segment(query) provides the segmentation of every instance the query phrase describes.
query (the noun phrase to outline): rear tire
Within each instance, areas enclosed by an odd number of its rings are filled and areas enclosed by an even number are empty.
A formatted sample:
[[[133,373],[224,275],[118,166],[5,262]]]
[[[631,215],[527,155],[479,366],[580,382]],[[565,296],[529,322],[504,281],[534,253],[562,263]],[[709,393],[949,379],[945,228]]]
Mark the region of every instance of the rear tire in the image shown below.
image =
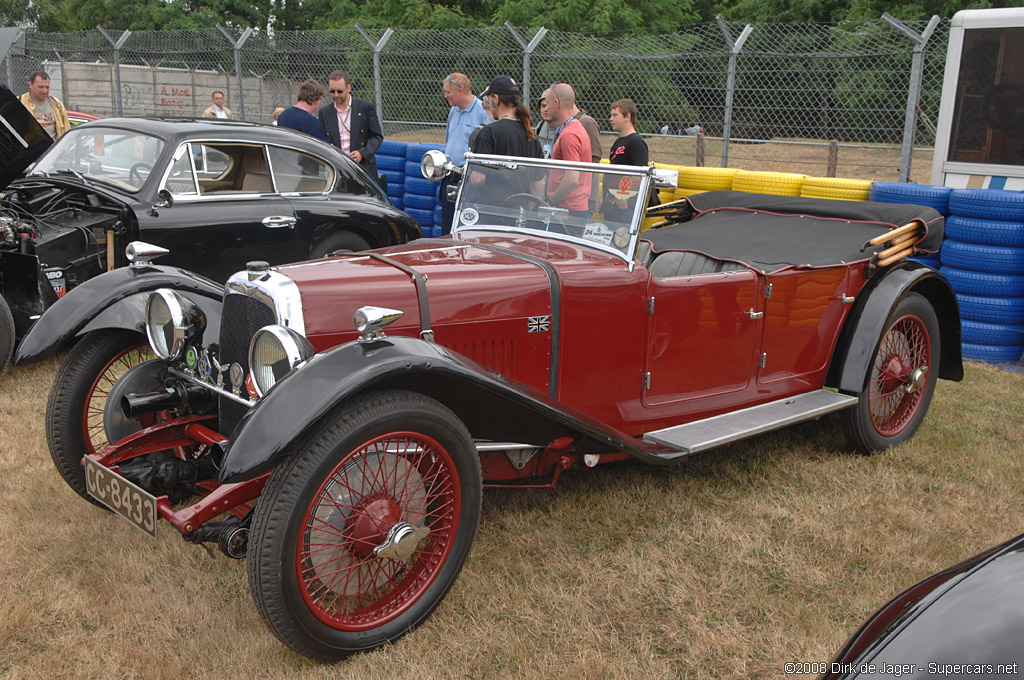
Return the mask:
[[[370,245],[360,236],[346,231],[335,231],[320,238],[310,246],[310,259],[320,258],[337,251],[356,252],[369,249]]]
[[[479,459],[467,429],[451,411],[433,399],[414,393],[393,391],[368,394],[351,402],[327,425],[274,470],[254,512],[247,561],[251,593],[261,616],[277,637],[296,652],[324,663],[390,643],[424,622],[452,586],[467,557],[479,523],[482,486]]]
[[[911,292],[896,305],[879,342],[874,359],[868,370],[865,389],[860,393],[858,404],[842,412],[843,429],[851,444],[865,454],[898,445],[913,436],[926,415],[936,384],[940,351],[939,327],[935,312],[928,300],[919,294]]]
[[[103,419],[107,394],[120,376],[131,367],[153,357],[143,335],[136,332],[117,329],[105,329],[89,333],[77,343],[66,358],[57,373],[47,403],[45,419],[48,447],[55,466],[66,483],[79,495],[97,506],[105,507],[86,493],[85,471],[81,463],[83,456],[103,450],[107,445]]]
[[[13,318],[6,300],[0,295],[0,373],[3,373],[7,366],[13,353],[15,342],[15,327]]]

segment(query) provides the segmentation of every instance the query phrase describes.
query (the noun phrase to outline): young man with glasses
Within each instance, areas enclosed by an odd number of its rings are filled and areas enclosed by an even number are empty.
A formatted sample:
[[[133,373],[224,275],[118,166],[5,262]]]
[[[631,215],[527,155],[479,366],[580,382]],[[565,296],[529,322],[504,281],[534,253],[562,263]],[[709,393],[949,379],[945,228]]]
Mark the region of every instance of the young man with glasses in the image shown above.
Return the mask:
[[[447,119],[445,143],[445,154],[451,158],[453,164],[460,167],[464,165],[470,134],[487,119],[487,113],[479,99],[473,95],[469,78],[465,74],[454,72],[443,78],[442,85],[445,99],[451,106]],[[454,217],[454,203],[447,200],[448,187],[458,181],[448,177],[441,181],[440,196],[442,208],[442,231],[445,235],[450,232]]]
[[[374,106],[371,102],[351,96],[352,84],[349,76],[345,70],[335,70],[329,76],[329,93],[334,101],[319,110],[318,117],[330,143],[339,148],[361,166],[375,181],[379,181],[378,176],[375,155],[383,140],[382,128]]]

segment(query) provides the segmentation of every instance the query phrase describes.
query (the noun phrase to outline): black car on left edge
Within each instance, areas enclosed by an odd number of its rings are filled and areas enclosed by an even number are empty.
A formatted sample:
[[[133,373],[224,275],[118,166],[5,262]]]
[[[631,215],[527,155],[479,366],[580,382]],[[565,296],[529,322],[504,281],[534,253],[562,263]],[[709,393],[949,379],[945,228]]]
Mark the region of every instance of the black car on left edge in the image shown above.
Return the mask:
[[[251,261],[261,260],[276,264],[314,258],[338,250],[354,251],[403,243],[421,236],[416,220],[394,207],[375,181],[340,150],[292,130],[230,121],[200,120],[105,119],[77,126],[53,143],[9,89],[0,87],[0,242],[0,372],[6,366],[16,337],[23,337],[34,320],[68,290],[102,272],[127,265],[125,246],[136,240],[170,251],[160,261],[221,282]]]

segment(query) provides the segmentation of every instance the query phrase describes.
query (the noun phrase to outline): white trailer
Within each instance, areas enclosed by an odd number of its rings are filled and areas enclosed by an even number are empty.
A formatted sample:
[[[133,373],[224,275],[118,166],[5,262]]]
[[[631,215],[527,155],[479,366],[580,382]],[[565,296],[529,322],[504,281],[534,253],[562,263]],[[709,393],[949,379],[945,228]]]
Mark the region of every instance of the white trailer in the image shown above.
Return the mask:
[[[1024,190],[1024,7],[999,9],[966,10],[956,13],[952,20],[937,130],[931,180],[933,184],[959,188],[980,188]]]

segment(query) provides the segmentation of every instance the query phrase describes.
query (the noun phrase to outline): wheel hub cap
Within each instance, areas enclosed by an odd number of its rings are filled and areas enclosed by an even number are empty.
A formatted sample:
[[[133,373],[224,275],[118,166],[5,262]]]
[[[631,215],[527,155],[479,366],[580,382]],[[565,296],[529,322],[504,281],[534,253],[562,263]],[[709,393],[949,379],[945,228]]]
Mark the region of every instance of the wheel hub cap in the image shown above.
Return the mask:
[[[891,356],[883,365],[881,379],[880,381],[883,389],[887,392],[891,392],[908,382],[908,370],[897,356]]]
[[[384,542],[373,549],[378,557],[391,559],[404,562],[412,556],[421,540],[430,534],[430,530],[425,527],[417,527],[403,521],[392,526]]]
[[[925,386],[928,376],[928,366],[923,366],[912,372],[909,380],[905,387],[906,393],[911,394],[917,392]]]

